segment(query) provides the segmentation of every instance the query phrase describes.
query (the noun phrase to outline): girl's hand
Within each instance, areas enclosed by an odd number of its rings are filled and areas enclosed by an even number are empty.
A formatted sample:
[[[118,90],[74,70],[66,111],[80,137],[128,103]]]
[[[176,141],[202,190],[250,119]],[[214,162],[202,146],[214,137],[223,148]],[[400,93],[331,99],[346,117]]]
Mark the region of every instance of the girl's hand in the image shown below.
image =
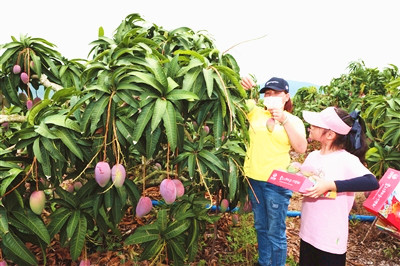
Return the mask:
[[[307,192],[302,195],[313,198],[317,198],[324,194],[325,192],[330,191],[336,191],[336,186],[334,182],[335,181],[333,181],[322,179],[316,176],[313,176],[313,177],[316,181],[315,185],[312,187],[306,190]]]
[[[256,86],[256,85],[253,80],[249,77],[243,77],[241,81],[240,82],[241,85],[247,90],[251,89],[252,87]]]

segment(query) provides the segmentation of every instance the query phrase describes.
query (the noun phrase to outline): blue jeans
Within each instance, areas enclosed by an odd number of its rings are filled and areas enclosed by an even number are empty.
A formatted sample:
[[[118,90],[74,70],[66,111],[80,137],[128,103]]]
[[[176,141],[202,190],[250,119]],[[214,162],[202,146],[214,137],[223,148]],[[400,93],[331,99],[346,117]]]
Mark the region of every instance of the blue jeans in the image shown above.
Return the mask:
[[[250,183],[259,201],[258,203],[251,189],[249,187],[249,197],[251,201],[254,215],[254,224],[257,235],[259,259],[258,262],[261,265],[284,266],[286,262],[287,252],[286,223],[286,217],[289,203],[292,193],[292,191],[272,184],[264,181],[259,181],[249,178]]]

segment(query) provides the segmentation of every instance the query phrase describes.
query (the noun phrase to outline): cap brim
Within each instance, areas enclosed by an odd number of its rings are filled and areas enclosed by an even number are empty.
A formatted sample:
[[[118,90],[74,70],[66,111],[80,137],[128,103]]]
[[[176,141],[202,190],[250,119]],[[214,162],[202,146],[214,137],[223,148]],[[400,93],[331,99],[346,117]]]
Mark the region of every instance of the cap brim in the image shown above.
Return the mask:
[[[308,111],[304,111],[302,112],[303,116],[303,119],[308,123],[314,126],[320,127],[322,128],[329,129],[329,127],[324,123],[320,114],[320,113]]]
[[[266,87],[263,88],[258,92],[263,93],[268,89],[274,90],[277,91],[286,91],[284,90],[283,90],[280,88],[273,86],[270,86]]]

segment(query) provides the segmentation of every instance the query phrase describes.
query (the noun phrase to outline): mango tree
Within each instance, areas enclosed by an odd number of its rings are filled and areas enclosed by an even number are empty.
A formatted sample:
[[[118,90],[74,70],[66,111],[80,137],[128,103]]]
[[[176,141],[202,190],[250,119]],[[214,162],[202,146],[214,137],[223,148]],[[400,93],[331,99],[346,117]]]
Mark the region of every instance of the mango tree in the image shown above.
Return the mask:
[[[43,39],[24,36],[1,46],[5,51],[0,57],[0,81],[2,105],[1,122],[9,124],[1,130],[0,163],[1,176],[0,235],[3,253],[17,263],[38,264],[36,258],[24,244],[28,242],[41,247],[44,261],[46,249],[52,240],[59,239],[61,245],[69,247],[72,260],[85,259],[87,250],[93,243],[102,248],[107,247],[111,231],[113,243],[117,240],[126,245],[141,244],[143,251],[141,259],[164,259],[166,255],[176,264],[193,260],[198,250],[198,240],[207,223],[212,223],[220,217],[207,209],[220,197],[228,198],[232,208],[245,201],[247,185],[242,173],[245,146],[248,140],[246,120],[246,93],[239,83],[239,68],[234,58],[217,50],[210,37],[183,27],[170,31],[153,24],[148,25],[138,14],[131,14],[124,19],[111,38],[105,36],[101,27],[98,39],[92,42],[88,60],[79,59],[68,60],[55,50],[55,45]],[[144,214],[137,204],[146,196],[146,187],[159,185],[165,179],[177,179],[184,184],[185,192],[172,205],[162,199],[147,215],[156,217],[127,237],[122,236],[118,226],[125,214],[141,211],[139,220]],[[33,191],[44,191],[46,198],[42,213],[36,209],[44,200],[34,198],[35,213],[30,209],[29,198]],[[41,89],[45,89],[43,98],[34,103],[32,97]]]

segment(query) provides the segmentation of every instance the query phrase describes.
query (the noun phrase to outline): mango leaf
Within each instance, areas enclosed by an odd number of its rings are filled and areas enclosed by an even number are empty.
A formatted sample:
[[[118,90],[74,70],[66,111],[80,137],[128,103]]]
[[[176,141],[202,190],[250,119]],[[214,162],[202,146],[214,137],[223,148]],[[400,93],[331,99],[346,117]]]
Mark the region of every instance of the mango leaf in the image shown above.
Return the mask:
[[[2,206],[0,206],[0,236],[1,236],[9,232],[8,222],[7,213],[6,209]]]
[[[239,178],[238,176],[236,163],[231,159],[233,158],[229,158],[229,177],[228,181],[229,195],[229,201],[231,202],[234,200],[238,186],[238,182]]]
[[[190,220],[184,219],[186,220],[178,220],[171,223],[164,232],[163,235],[164,239],[167,240],[171,239],[181,234],[182,234],[189,228],[190,224]]]
[[[213,70],[211,69],[203,69],[203,75],[205,80],[207,91],[208,98],[209,97],[211,97],[213,90],[213,86],[214,86],[213,82],[214,82],[213,74]]]
[[[68,222],[66,229],[67,237],[68,242],[72,237],[77,228],[78,222],[79,224],[80,216],[81,214],[79,210],[74,210],[71,215],[68,221]]]
[[[155,104],[152,117],[151,126],[151,130],[152,132],[158,127],[161,120],[163,116],[166,111],[167,102],[165,99],[159,98],[158,98],[155,103]]]
[[[16,168],[13,168],[9,170],[6,178],[2,179],[0,186],[0,196],[3,196],[5,193],[8,187],[14,180],[14,179],[24,170]]]
[[[50,242],[50,236],[42,220],[36,215],[31,211],[27,211],[27,215],[23,212],[17,211],[13,211],[13,214],[18,221],[25,226],[25,228],[31,232],[33,234],[37,236],[47,244],[51,243]]]
[[[155,226],[150,227],[146,225],[147,226],[142,226],[136,229],[134,233],[126,238],[124,242],[124,245],[128,245],[139,244],[148,242],[156,240],[161,238],[160,233],[157,227]],[[141,228],[141,230],[138,229]]]
[[[64,207],[60,207],[55,211],[51,214],[50,219],[51,220],[47,227],[50,237],[53,238],[60,230],[64,225],[71,215],[72,213],[70,210]]]
[[[35,123],[35,118],[40,116],[38,116],[38,115],[41,110],[48,107],[50,105],[51,101],[52,100],[47,99],[43,99],[45,100],[41,100],[37,105],[36,103],[28,113],[27,118],[28,123],[32,125],[36,124]]]
[[[37,265],[36,257],[32,254],[22,241],[13,233],[12,232],[8,232],[8,233],[2,236],[2,244],[4,245],[13,253],[19,258],[27,263],[27,265]]]
[[[66,129],[61,129],[63,128],[59,129],[54,129],[53,132],[58,138],[60,138],[63,143],[67,146],[69,150],[81,160],[83,161],[83,155],[81,150],[77,144],[76,145],[76,141]]]
[[[40,138],[37,138],[34,142],[33,146],[33,150],[34,154],[36,157],[42,168],[43,172],[47,178],[51,176],[51,166],[48,152],[47,151],[41,144],[40,146]]]
[[[133,144],[135,145],[136,143],[142,135],[144,130],[152,116],[154,103],[149,105],[145,106],[141,111],[137,119],[137,121],[133,134]]]
[[[85,238],[87,231],[87,223],[86,216],[82,215],[79,220],[79,222],[74,234],[70,242],[70,249],[71,259],[73,260],[77,260],[77,259],[80,255],[82,252],[84,246]]]
[[[67,128],[75,131],[80,133],[80,127],[78,123],[72,120],[66,116],[57,114],[55,115],[48,116],[42,121],[46,124],[52,124]]]
[[[171,150],[175,150],[175,149],[177,145],[177,125],[176,120],[177,122],[175,110],[173,105],[171,102],[167,102],[167,107],[166,111],[163,116],[164,128],[165,126],[167,138],[171,148]]]
[[[166,95],[166,99],[167,99],[171,101],[186,100],[190,101],[199,100],[199,98],[195,93],[188,91],[176,89],[174,90],[173,90]]]
[[[146,247],[141,254],[141,260],[146,260],[150,259],[154,257],[159,253],[162,248],[164,244],[164,240],[162,239],[156,239],[158,240],[154,240],[146,245]]]

